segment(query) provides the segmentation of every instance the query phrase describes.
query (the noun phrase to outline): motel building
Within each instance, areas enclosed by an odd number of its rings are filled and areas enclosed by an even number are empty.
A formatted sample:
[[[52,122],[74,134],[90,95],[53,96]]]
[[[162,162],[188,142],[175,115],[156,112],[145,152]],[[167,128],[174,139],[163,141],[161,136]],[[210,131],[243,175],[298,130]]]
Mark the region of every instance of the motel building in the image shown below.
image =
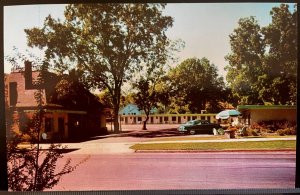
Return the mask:
[[[149,116],[148,124],[179,124],[186,123],[187,121],[199,119],[197,120],[207,120],[212,123],[214,123],[221,122],[216,119],[216,115],[215,113],[211,114],[207,114],[204,109],[200,114],[155,114],[156,110],[157,109],[153,108],[150,115]],[[140,111],[136,105],[132,104],[127,104],[119,113],[120,119],[120,123],[124,125],[129,124],[140,124],[146,119],[146,115],[141,111]]]
[[[196,120],[194,119],[203,120],[207,120],[211,122],[212,123],[216,123],[219,121],[215,118],[216,114],[155,114],[153,115],[149,115],[148,125],[149,124],[180,124],[185,123],[190,120]],[[146,115],[122,115],[120,116],[121,124],[140,124],[146,119]]]

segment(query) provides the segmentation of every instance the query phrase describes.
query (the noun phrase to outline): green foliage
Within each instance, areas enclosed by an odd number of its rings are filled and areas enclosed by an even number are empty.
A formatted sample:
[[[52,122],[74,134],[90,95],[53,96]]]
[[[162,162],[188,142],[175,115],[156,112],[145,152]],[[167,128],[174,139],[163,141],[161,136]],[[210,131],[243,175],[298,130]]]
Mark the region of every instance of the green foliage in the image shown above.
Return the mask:
[[[263,104],[267,103],[276,104],[295,104],[296,100],[296,92],[297,44],[297,30],[296,26],[297,22],[296,18],[297,10],[290,14],[287,4],[281,4],[280,7],[274,7],[270,13],[272,17],[272,23],[265,27],[260,27],[257,20],[253,17],[239,19],[238,26],[230,36],[231,52],[225,57],[229,64],[226,68],[228,72],[227,76],[227,80],[233,92],[233,95],[239,99],[239,104]]]
[[[113,106],[111,100],[110,94],[108,90],[106,89],[104,90],[103,90],[98,94],[97,95],[99,99],[99,100],[104,107],[107,108],[112,108]]]
[[[229,83],[231,88],[234,93],[240,100],[239,104],[252,104],[261,103],[257,98],[257,93],[258,93],[255,89],[255,85],[257,81],[257,76],[260,72],[260,67],[262,66],[261,59],[263,55],[264,49],[260,32],[260,28],[257,22],[253,16],[249,18],[240,19],[238,23],[239,25],[230,36],[230,41],[232,53],[226,56],[226,58],[229,62],[229,66],[225,67],[228,72],[226,79]]]
[[[45,19],[44,27],[40,28],[25,29],[28,40],[28,45],[32,47],[38,47],[45,50],[46,57],[52,65],[61,72],[63,72],[70,67],[76,67],[84,72],[82,76],[84,81],[89,87],[101,90],[108,89],[113,107],[115,122],[114,120],[115,131],[118,131],[119,127],[117,117],[120,104],[121,92],[121,88],[124,82],[128,82],[135,74],[147,67],[150,71],[157,66],[162,64],[168,56],[167,48],[172,44],[165,33],[168,28],[172,26],[173,20],[171,17],[162,15],[165,4],[122,4],[105,3],[101,4],[72,4],[65,7],[65,21],[56,20],[49,16]],[[155,61],[160,63],[148,63]]]
[[[224,135],[225,133],[223,129],[221,128],[220,128],[217,130],[219,136],[220,135]]]
[[[133,98],[135,103],[136,103],[140,110],[146,111],[144,112],[146,113],[144,114],[149,115],[152,107],[156,105],[156,100],[157,100],[155,91],[154,86],[150,86],[150,82],[148,80],[142,79],[139,82],[133,85],[138,91]]]
[[[228,96],[228,91],[225,90],[225,85],[222,77],[219,77],[216,66],[210,63],[208,59],[204,58],[200,59],[195,58],[191,58],[184,61],[176,67],[171,70],[168,75],[169,78],[170,88],[169,88],[173,96],[172,106],[175,112],[180,113],[188,112],[195,113],[199,113],[203,110],[207,110],[210,112],[218,112],[221,108],[220,101],[226,101]]]
[[[144,111],[146,115],[146,119],[143,124],[143,129],[146,130],[146,124],[149,118],[150,113],[152,108],[157,105],[157,99],[155,90],[155,86],[151,86],[149,80],[147,80],[143,78],[142,78],[137,82],[139,83],[133,84],[133,86],[136,90],[137,88],[137,92],[133,98],[134,102],[138,107],[139,109]]]
[[[164,114],[165,113],[169,113],[171,101],[171,98],[173,95],[171,90],[169,90],[168,81],[168,80],[165,75],[158,81],[155,87],[156,95],[158,101],[157,104],[158,113]]]

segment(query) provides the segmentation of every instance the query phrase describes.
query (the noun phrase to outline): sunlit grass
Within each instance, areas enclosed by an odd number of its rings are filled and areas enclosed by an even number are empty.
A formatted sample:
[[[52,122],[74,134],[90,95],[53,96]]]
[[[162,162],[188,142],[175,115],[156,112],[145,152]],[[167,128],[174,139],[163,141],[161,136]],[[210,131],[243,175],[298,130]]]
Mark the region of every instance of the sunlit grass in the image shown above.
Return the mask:
[[[229,139],[222,135],[215,136],[211,135],[213,136],[201,137],[189,136],[173,137],[157,138],[149,140],[149,142],[154,141],[182,141],[199,140],[218,140]],[[273,135],[269,135],[271,136],[254,136],[236,137],[239,139],[259,138],[296,138],[296,136],[295,135],[281,136]]]
[[[220,135],[218,136],[214,136],[200,137],[190,136],[174,137],[158,138],[149,140],[150,142],[153,141],[184,141],[188,140],[186,141],[193,140],[217,140],[228,139],[224,136]]]
[[[279,140],[277,141],[255,141],[247,142],[249,141],[235,142],[207,142],[186,143],[163,143],[137,144],[130,147],[131,149],[138,150],[201,150],[255,150],[266,150],[289,149],[296,149],[296,141],[292,140],[293,141],[287,140],[289,141],[283,140]]]
[[[250,136],[240,137],[243,138],[296,138],[296,136],[294,135],[287,135],[283,136],[277,135],[269,135],[271,136],[267,135],[269,136]]]

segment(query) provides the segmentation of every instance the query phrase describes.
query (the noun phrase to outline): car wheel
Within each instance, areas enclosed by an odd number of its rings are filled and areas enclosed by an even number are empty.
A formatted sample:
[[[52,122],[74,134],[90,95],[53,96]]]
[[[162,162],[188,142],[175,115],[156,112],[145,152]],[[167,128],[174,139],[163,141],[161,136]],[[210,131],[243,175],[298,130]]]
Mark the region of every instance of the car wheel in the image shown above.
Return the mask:
[[[217,129],[216,128],[212,128],[214,129],[211,131],[213,131],[213,135],[218,135]]]
[[[195,130],[191,130],[188,132],[192,135],[196,134],[195,133]]]

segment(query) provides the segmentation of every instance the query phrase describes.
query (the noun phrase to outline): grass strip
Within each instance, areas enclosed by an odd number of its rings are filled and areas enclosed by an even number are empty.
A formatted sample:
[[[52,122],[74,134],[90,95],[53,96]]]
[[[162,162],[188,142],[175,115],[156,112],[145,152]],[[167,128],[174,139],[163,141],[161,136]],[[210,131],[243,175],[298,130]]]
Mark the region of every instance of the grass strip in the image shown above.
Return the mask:
[[[219,136],[215,136],[201,137],[188,137],[190,136],[182,137],[176,137],[158,138],[150,140],[149,141],[149,142],[154,141],[180,141],[197,140],[219,140],[228,139],[227,137],[220,135]],[[292,138],[297,136],[275,136],[271,135],[273,136],[251,136],[237,137],[240,139],[257,138]]]
[[[130,147],[131,149],[138,150],[266,150],[289,149],[295,149],[296,147],[296,141],[292,140],[280,140],[278,141],[253,141],[249,142],[245,141],[241,142],[212,142],[198,143],[200,142],[192,143],[163,143],[143,144],[136,144]]]
[[[158,138],[150,140],[149,141],[149,142],[154,141],[177,141],[194,140],[216,140],[229,139],[222,135],[219,136],[215,136],[201,137],[188,137],[190,136],[183,137],[185,136],[181,137],[172,137],[162,138]]]

